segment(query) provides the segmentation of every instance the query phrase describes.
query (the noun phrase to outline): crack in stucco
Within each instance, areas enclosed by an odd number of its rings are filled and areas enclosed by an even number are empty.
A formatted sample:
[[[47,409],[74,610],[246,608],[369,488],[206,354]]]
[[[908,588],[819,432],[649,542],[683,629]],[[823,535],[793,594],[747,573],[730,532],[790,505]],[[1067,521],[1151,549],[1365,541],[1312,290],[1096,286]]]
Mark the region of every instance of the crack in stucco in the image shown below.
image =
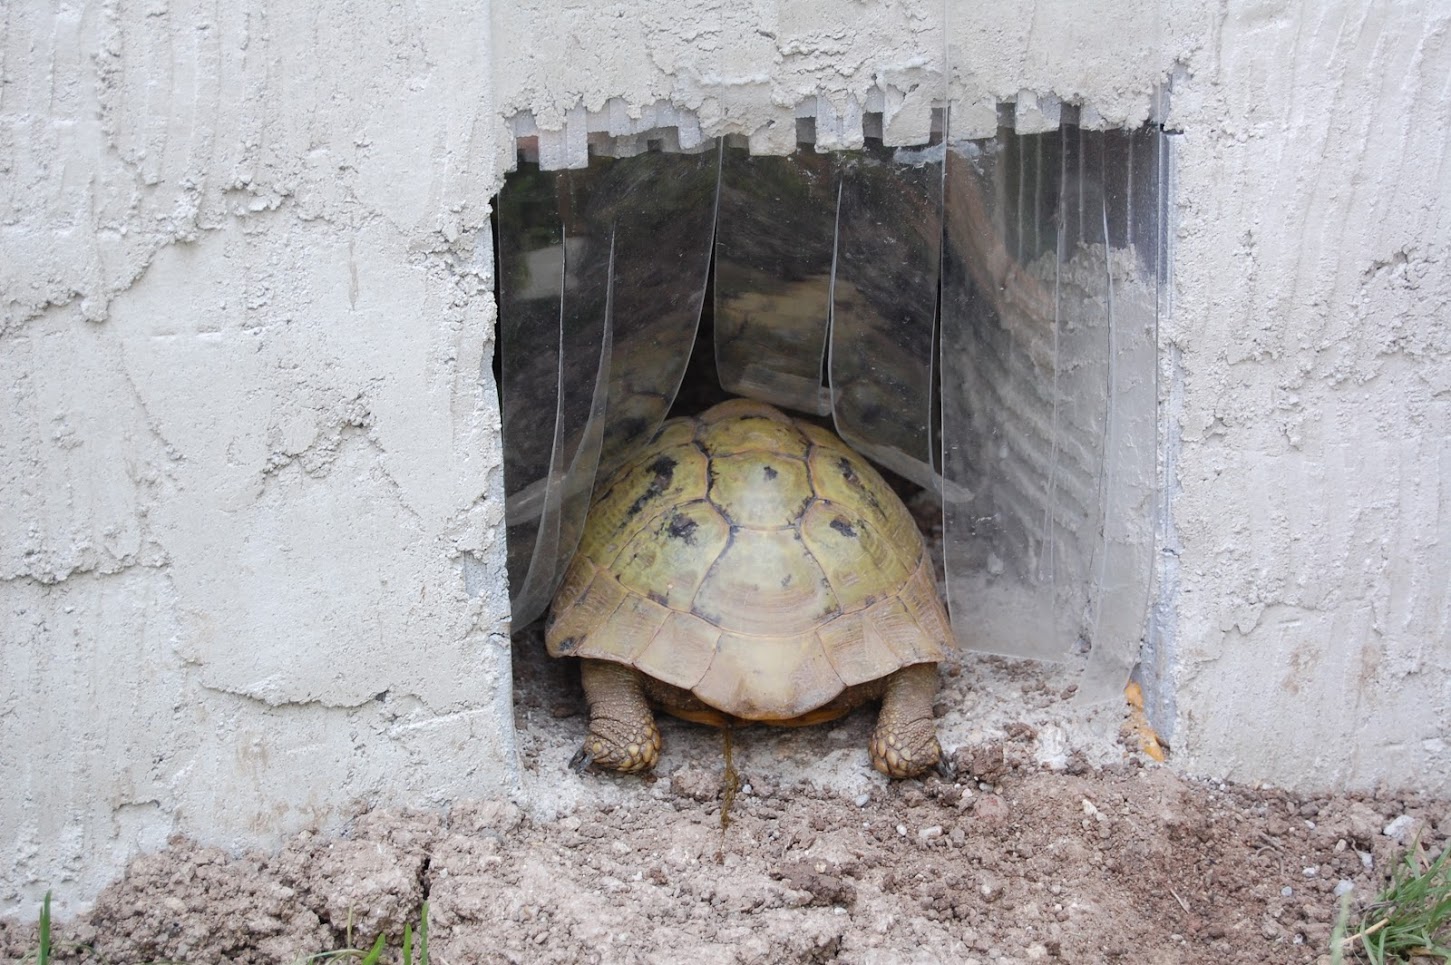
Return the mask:
[[[381,703],[393,696],[388,689],[353,701],[312,697],[299,698],[291,697],[274,697],[261,692],[201,680],[198,685],[203,690],[262,705],[272,710],[283,709],[315,709],[345,711],[357,710],[374,703]]]

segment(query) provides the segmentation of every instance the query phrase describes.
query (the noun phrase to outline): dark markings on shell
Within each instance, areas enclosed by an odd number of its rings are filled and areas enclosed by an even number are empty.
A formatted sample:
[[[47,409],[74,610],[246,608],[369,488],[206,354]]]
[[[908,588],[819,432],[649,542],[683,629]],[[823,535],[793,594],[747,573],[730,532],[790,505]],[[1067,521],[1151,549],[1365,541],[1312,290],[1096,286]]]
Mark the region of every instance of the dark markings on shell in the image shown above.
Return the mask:
[[[558,645],[559,652],[565,654],[573,652],[576,648],[578,644],[577,638],[571,637],[561,641]]]
[[[627,511],[626,518],[632,520],[651,501],[660,497],[671,484],[677,463],[672,457],[661,455],[647,469],[656,475],[645,491],[634,502]]]
[[[780,582],[780,585],[783,589],[788,588],[792,580],[792,575],[790,574],[785,575]]]
[[[862,480],[857,474],[846,457],[839,457],[838,466],[844,480],[857,491],[860,496],[864,499],[875,509],[881,511],[881,505],[872,490],[865,486]]]
[[[662,606],[669,606],[668,601],[665,595],[651,589],[647,594],[650,600]]]
[[[856,538],[858,534],[856,530],[846,518],[839,516],[832,520],[829,527],[842,535],[849,538]]]
[[[778,477],[778,473],[774,468],[769,465],[763,467],[764,476],[766,480],[773,480]]]
[[[672,516],[667,528],[668,535],[674,539],[682,539],[689,545],[694,545],[693,536],[699,524],[694,520],[676,513]]]

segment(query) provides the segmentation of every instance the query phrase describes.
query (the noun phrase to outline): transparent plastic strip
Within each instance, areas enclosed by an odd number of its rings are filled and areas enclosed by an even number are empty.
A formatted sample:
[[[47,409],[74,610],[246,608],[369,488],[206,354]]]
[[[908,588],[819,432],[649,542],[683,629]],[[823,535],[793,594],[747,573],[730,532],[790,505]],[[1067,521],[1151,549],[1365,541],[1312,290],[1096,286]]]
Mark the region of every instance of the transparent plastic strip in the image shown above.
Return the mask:
[[[831,155],[816,153],[809,143],[787,157],[752,157],[745,146],[723,147],[715,271],[715,351],[717,371],[723,390],[804,412],[827,414],[831,398],[821,382],[830,308],[829,292],[836,218],[837,171]]]
[[[709,139],[687,153],[652,150],[629,157],[592,160],[596,181],[588,200],[578,211],[582,229],[599,236],[614,232],[614,357],[600,463],[602,475],[607,475],[663,422],[679,389],[694,344],[708,282],[712,245],[715,233],[721,152],[718,139]]]
[[[564,328],[565,261],[570,242],[565,241],[559,199],[567,190],[565,172],[542,172],[537,165],[521,161],[517,170],[509,175],[499,199],[497,217],[500,270],[498,289],[500,323],[501,383],[509,585],[514,596],[525,583],[535,548],[559,422],[561,373],[560,354]]]
[[[944,493],[944,542],[949,604],[961,643],[975,649],[1020,657],[1082,661],[1080,700],[1116,698],[1138,656],[1151,586],[1157,430],[1156,350],[1157,288],[1162,271],[1157,131],[1080,131],[1069,111],[1058,131],[1020,136],[1005,123],[994,138],[953,140],[950,125],[946,165],[941,341],[943,476],[952,490]]]
[[[552,464],[546,482],[536,540],[526,578],[510,602],[515,620],[526,624],[541,615],[549,604],[578,545],[588,511],[598,466],[604,430],[611,367],[614,261],[614,240],[611,236],[607,260],[605,305],[598,335],[591,346],[589,335],[579,334],[572,340],[562,323],[558,394],[562,400],[585,385],[566,386],[566,379],[575,377],[592,360],[595,373],[587,407],[580,421],[578,406],[563,405],[555,429]],[[565,277],[570,278],[568,262]]]
[[[842,153],[835,269],[833,273],[829,371],[835,427],[844,440],[870,458],[926,488],[939,489],[932,451],[933,351],[941,254],[943,145],[939,134],[932,144],[917,148],[888,148],[878,138],[867,137],[862,151]]]

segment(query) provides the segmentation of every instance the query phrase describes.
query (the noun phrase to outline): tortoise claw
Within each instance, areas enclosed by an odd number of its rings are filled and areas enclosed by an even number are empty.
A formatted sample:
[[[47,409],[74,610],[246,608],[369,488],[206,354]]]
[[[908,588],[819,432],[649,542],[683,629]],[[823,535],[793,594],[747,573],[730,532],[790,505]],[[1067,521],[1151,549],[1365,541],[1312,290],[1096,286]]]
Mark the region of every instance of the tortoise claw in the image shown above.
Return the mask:
[[[941,779],[947,782],[953,782],[956,778],[956,769],[953,763],[951,756],[944,751],[940,755],[934,769]]]
[[[594,760],[594,755],[590,753],[586,747],[582,746],[572,757],[569,762],[568,767],[578,773],[582,774],[590,767]]]

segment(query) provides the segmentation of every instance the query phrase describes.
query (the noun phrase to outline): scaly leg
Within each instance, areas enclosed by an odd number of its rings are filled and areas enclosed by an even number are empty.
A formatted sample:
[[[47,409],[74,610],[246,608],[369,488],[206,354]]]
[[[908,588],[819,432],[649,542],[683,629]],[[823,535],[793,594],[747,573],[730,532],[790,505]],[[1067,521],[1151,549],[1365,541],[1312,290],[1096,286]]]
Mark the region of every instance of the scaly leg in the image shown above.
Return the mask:
[[[899,670],[887,679],[879,720],[869,745],[872,767],[894,779],[916,777],[939,765],[941,750],[936,736],[932,707],[940,683],[936,664],[917,664]]]
[[[582,682],[589,708],[590,722],[589,733],[583,745],[571,761],[572,767],[580,771],[591,764],[625,773],[647,771],[655,765],[661,745],[661,738],[652,712],[645,699],[641,676],[635,669],[609,661],[585,659],[581,661]]]

